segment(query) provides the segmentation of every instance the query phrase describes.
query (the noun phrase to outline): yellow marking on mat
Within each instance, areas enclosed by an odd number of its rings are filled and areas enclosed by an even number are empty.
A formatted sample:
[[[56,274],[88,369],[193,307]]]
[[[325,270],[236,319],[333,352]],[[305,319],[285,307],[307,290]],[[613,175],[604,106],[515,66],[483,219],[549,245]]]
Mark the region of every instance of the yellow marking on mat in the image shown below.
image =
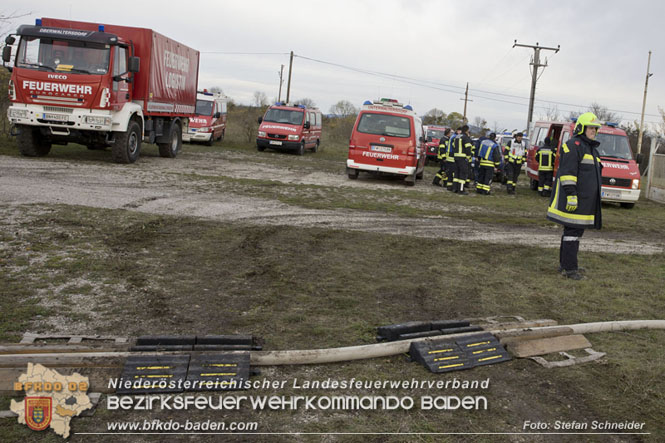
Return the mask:
[[[136,378],[171,378],[174,376],[171,374],[165,374],[161,375],[151,374],[149,375],[138,375],[133,377]]]
[[[474,350],[473,354],[477,354],[481,353],[488,352],[496,351],[497,348],[489,348],[485,350],[475,351]]]
[[[439,369],[443,369],[455,367],[464,366],[463,362],[458,364],[455,364],[443,366],[439,366]]]
[[[204,366],[209,367],[228,367],[237,366],[237,364],[204,364]]]
[[[148,370],[165,369],[169,369],[172,367],[170,366],[144,366],[140,367],[136,367],[137,370]]]
[[[435,362],[440,361],[450,360],[454,359],[458,359],[460,357],[458,356],[453,356],[451,357],[446,357],[442,358],[434,359]]]
[[[441,350],[429,351],[428,354],[434,354],[439,353],[450,352],[454,350],[452,349],[443,349]]]
[[[492,342],[490,341],[483,341],[485,342],[481,342],[469,344],[468,343],[467,347],[472,347],[484,345],[489,344]]]
[[[487,357],[485,358],[477,360],[480,362],[481,361],[485,361],[499,358],[503,357],[500,355],[495,356]]]
[[[234,376],[237,374],[235,373],[201,373],[200,376]]]

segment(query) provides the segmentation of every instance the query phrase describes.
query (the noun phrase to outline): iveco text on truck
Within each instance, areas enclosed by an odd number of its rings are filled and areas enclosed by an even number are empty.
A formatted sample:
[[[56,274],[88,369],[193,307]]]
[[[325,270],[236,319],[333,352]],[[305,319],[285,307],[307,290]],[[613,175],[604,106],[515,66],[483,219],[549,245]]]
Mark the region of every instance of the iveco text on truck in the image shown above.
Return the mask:
[[[198,82],[199,52],[149,29],[47,18],[37,19],[35,26],[21,25],[15,34],[7,37],[3,57],[4,63],[11,62],[12,46],[19,37],[9,88],[11,104],[7,112],[21,154],[28,156],[43,156],[48,154],[53,144],[81,143],[94,150],[110,146],[113,160],[120,163],[134,163],[139,156],[142,141],[158,144],[161,157],[175,158],[181,148],[183,131],[188,131],[189,117],[194,117]]]

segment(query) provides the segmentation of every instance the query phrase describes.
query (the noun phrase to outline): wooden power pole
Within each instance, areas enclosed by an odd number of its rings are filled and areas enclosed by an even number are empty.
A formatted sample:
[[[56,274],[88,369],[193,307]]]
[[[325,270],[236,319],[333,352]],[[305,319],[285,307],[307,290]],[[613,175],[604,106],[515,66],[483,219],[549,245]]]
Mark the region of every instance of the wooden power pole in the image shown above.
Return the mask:
[[[281,96],[283,80],[283,72],[284,66],[282,63],[280,70],[279,77],[280,81],[279,85],[278,102],[281,102]]]
[[[465,98],[459,100],[464,100],[463,123],[464,121],[465,125],[468,121],[467,116],[467,102],[472,101],[474,100],[469,100],[468,97],[469,84],[467,81],[465,93]]]
[[[289,103],[290,99],[291,78],[292,76],[292,67],[294,55],[293,51],[291,51],[290,54],[290,59],[288,77],[287,87],[286,102]]]
[[[645,109],[646,104],[648,83],[649,77],[654,74],[649,73],[650,65],[651,51],[649,51],[647,70],[644,92],[643,103],[641,115],[641,120],[639,130],[637,149],[637,154],[641,153],[641,149],[643,137],[643,133]]]
[[[518,44],[516,39],[514,42],[513,48],[517,46],[522,47],[526,47],[534,49],[534,56],[532,62],[530,63],[533,67],[529,106],[527,125],[526,130],[529,131],[532,122],[535,96],[536,85],[538,78],[538,67],[547,67],[547,60],[545,60],[545,64],[540,64],[540,51],[541,49],[554,51],[556,54],[560,49],[560,45],[557,45],[557,48],[540,47],[538,41],[535,46],[531,45]]]

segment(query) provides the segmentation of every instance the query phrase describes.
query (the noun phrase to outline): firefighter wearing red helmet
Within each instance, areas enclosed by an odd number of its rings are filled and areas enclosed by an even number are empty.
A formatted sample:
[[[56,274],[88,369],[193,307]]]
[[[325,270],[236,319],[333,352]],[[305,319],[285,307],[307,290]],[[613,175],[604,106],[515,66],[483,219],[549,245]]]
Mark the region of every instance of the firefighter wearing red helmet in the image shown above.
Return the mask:
[[[601,124],[593,113],[589,112],[579,116],[575,129],[575,135],[562,146],[556,181],[547,214],[549,220],[562,224],[564,228],[560,248],[560,270],[566,277],[577,280],[582,279],[582,268],[579,268],[577,258],[580,239],[587,228],[601,229],[602,224],[601,203],[601,173],[602,165],[596,148],[601,144],[595,139]]]

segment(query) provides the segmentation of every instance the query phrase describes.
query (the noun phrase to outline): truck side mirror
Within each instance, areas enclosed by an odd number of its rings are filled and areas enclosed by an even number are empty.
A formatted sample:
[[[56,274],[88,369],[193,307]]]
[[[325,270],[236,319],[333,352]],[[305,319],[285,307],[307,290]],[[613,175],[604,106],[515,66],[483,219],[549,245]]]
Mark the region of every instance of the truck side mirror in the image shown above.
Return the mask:
[[[421,136],[419,139],[421,143],[424,143],[425,142],[425,138]]]
[[[11,55],[12,47],[10,46],[5,46],[3,49],[2,55],[2,59],[5,63],[9,63],[11,59]]]
[[[258,121],[259,124],[261,124],[263,120],[263,119],[262,117],[258,117],[257,121]]]
[[[133,57],[129,57],[128,64],[128,72],[135,73],[139,72],[140,68],[140,58],[135,56],[131,56]]]
[[[15,37],[11,35],[10,35],[6,37],[5,42],[7,46],[10,46],[14,44],[15,42]]]
[[[637,164],[641,164],[643,162],[644,158],[643,154],[642,153],[638,153],[636,157],[636,162]]]
[[[306,129],[310,129],[311,125],[310,122],[305,122],[304,127]]]
[[[216,112],[213,116],[213,118],[217,119],[221,117],[221,113],[220,112]]]

